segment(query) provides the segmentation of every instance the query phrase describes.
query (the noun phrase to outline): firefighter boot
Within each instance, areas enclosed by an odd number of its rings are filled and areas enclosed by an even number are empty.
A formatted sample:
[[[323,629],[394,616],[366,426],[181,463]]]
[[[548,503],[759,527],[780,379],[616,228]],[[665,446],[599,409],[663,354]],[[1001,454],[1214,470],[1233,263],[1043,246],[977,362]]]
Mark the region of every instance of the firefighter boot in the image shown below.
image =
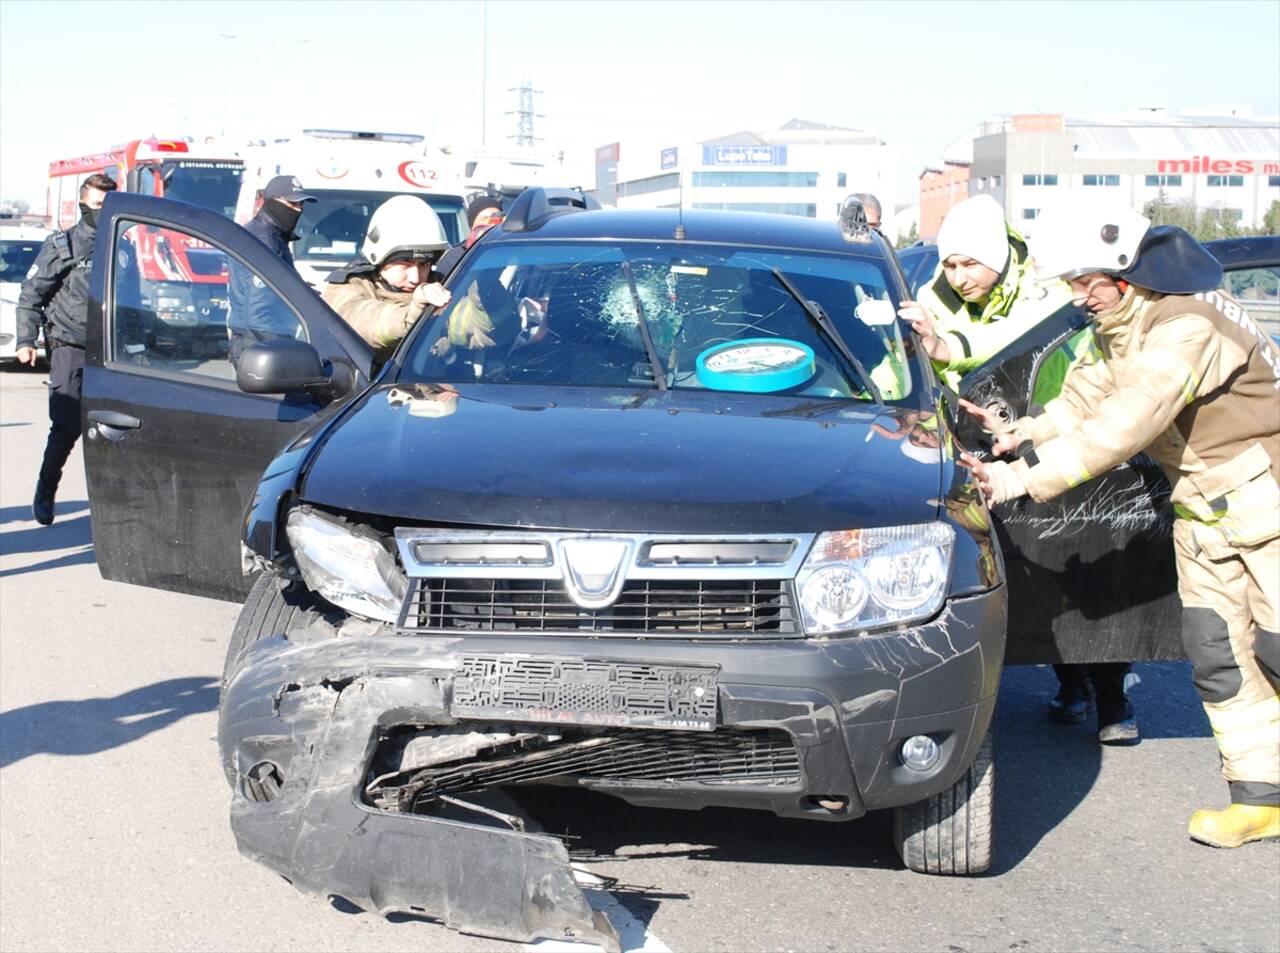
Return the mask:
[[[51,525],[54,520],[55,489],[51,488],[42,480],[38,480],[32,504],[33,515],[36,522],[43,526]]]
[[[1280,806],[1250,805],[1234,803],[1224,810],[1198,810],[1191,817],[1188,828],[1190,838],[1201,843],[1220,848],[1235,848],[1252,841],[1280,837]]]

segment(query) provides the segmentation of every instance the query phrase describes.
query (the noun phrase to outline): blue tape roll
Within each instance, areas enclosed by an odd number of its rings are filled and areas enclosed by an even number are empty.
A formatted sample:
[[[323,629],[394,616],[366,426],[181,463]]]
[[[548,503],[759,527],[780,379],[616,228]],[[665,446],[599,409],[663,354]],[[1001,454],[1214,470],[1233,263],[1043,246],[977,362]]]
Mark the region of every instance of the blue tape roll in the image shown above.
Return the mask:
[[[787,390],[804,384],[816,374],[815,354],[812,348],[801,342],[780,338],[752,338],[718,344],[703,351],[696,359],[696,375],[704,387],[714,390],[756,393],[772,393]]]

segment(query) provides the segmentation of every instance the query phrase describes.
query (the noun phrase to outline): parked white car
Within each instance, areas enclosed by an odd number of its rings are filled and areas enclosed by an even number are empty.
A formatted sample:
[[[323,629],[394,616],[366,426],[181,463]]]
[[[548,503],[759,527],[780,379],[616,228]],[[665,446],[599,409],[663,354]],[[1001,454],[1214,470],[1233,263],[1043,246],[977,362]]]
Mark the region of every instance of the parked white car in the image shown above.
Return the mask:
[[[43,242],[50,233],[48,229],[39,226],[0,224],[0,363],[16,360],[16,344],[17,328],[16,309],[22,283],[35,260]],[[41,358],[45,357],[42,340],[38,351]]]

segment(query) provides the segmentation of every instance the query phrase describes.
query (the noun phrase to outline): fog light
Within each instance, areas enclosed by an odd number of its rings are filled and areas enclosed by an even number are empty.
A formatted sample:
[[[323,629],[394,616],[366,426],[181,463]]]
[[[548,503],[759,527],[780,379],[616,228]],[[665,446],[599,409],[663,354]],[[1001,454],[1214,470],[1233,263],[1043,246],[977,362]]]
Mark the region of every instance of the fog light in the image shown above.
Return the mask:
[[[903,764],[911,769],[919,771],[927,771],[937,764],[940,756],[940,749],[934,739],[926,735],[916,735],[905,740],[902,745],[900,754]]]

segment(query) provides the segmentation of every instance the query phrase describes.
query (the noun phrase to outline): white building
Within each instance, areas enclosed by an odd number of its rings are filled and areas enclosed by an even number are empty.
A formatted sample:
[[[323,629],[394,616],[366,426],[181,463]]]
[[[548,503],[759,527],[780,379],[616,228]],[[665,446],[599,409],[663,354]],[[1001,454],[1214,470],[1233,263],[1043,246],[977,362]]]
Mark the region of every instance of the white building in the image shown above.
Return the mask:
[[[880,200],[887,219],[891,218],[896,196],[893,150],[875,133],[793,119],[774,131],[742,133],[654,149],[622,142],[597,149],[596,194],[601,201],[623,208],[684,208],[766,212],[835,220],[842,200],[852,192],[870,192]]]
[[[1001,201],[1011,222],[1030,233],[1042,204],[1070,189],[1120,194],[1137,210],[1158,199],[1171,204],[1189,202],[1200,209],[1221,208],[1243,226],[1260,227],[1270,205],[1280,198],[1280,118],[1254,117],[1248,109],[1219,107],[1217,115],[1199,111],[1170,115],[1162,109],[1137,109],[1119,116],[1070,116],[1035,113],[1002,117],[983,124],[974,137],[968,188],[970,196],[986,192]]]

